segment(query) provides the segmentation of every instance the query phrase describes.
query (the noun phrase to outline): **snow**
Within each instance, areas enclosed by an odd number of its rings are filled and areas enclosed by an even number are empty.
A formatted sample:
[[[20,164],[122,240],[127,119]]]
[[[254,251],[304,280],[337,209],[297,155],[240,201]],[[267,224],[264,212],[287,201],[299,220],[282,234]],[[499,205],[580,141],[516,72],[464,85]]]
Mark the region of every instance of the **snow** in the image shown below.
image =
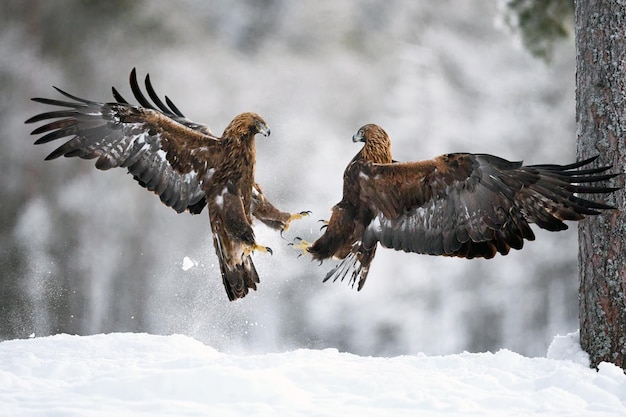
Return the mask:
[[[179,335],[160,336],[141,333],[114,333],[86,336],[58,335],[0,342],[0,416],[201,416],[210,415],[221,416],[415,416],[465,415],[480,416],[626,416],[626,377],[620,368],[603,362],[597,371],[589,368],[586,355],[580,350],[577,333],[555,338],[546,357],[528,358],[506,349],[493,353],[465,353],[442,356],[418,354],[393,357],[363,357],[331,349],[317,350],[300,349],[281,353],[249,354],[230,354],[221,352],[187,336]]]
[[[183,259],[182,264],[182,270],[185,271],[186,271],[192,268],[193,267],[198,265],[198,262],[193,260],[187,256],[186,255]]]

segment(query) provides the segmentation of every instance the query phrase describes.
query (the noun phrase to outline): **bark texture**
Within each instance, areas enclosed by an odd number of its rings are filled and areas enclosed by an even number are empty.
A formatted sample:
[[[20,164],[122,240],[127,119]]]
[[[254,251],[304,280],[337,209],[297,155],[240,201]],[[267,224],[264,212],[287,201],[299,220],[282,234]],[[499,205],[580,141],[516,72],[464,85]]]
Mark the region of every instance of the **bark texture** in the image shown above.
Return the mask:
[[[624,172],[626,154],[626,3],[621,1],[578,0],[576,4],[575,21],[577,63],[576,88],[576,110],[579,159],[599,154],[598,164],[613,164],[613,172]],[[624,191],[621,190],[605,198],[605,202],[620,208],[599,216],[594,216],[579,223],[580,313],[580,337],[582,348],[589,353],[593,368],[603,361],[611,362],[626,369],[626,219],[624,213]],[[624,176],[612,180],[615,186],[624,187]]]

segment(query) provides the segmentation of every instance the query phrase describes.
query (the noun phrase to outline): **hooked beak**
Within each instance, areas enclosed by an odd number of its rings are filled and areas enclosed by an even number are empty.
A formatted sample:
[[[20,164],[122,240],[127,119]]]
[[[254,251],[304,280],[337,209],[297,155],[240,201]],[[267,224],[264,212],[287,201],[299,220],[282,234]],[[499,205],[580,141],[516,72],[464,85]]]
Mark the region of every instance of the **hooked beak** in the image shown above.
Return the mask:
[[[269,136],[271,132],[269,127],[265,124],[263,123],[258,126],[258,133],[262,134],[263,136],[267,137]]]
[[[353,143],[360,142],[364,142],[364,134],[362,130],[360,128],[352,137],[352,139]]]

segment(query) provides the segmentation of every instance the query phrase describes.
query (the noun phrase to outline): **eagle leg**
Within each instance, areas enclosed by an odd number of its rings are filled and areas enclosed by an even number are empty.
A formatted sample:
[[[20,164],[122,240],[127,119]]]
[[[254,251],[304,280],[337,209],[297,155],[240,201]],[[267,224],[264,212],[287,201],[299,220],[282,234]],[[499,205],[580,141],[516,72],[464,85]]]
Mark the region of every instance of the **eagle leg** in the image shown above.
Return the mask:
[[[256,244],[250,245],[245,245],[243,250],[242,259],[244,259],[248,256],[255,251],[258,251],[264,253],[268,253],[273,256],[273,251],[270,247],[259,245],[255,243]]]
[[[280,232],[280,233],[282,237],[283,232],[287,231],[290,227],[290,223],[294,220],[298,220],[310,215],[313,212],[309,211],[300,211],[302,212],[290,214],[290,216],[285,222],[284,226]]]
[[[311,243],[299,237],[295,237],[293,242],[289,243],[289,246],[291,246],[295,249],[300,251],[301,253],[297,256],[300,257],[307,254],[308,254],[308,250],[311,245]]]

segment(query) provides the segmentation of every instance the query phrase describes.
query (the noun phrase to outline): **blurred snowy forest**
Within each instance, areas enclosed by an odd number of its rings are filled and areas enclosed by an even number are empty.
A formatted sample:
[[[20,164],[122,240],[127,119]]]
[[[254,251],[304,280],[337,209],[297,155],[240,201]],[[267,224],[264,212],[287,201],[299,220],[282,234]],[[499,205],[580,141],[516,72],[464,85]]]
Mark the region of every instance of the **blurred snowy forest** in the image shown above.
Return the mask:
[[[320,266],[302,257],[286,244],[296,235],[311,241],[319,235],[319,219],[328,219],[330,207],[340,200],[342,171],[359,148],[350,138],[362,124],[380,123],[392,137],[395,160],[419,160],[454,151],[486,152],[529,163],[567,163],[575,160],[574,79],[574,47],[572,38],[556,45],[549,63],[532,57],[502,24],[503,17],[496,1],[428,1],[395,0],[290,2],[285,0],[78,1],[6,0],[0,3],[0,143],[3,196],[0,200],[0,340],[63,333],[138,332],[187,334],[220,350],[232,352],[261,352],[330,347],[362,355],[435,354],[507,348],[526,355],[543,355],[554,335],[573,331],[578,328],[576,227],[561,233],[537,232],[537,239],[518,252],[489,261],[448,259],[379,250],[364,288],[360,293],[343,283],[321,283],[332,263]],[[233,116],[244,111],[257,111],[268,121],[273,135],[257,140],[257,179],[275,205],[289,211],[312,210],[312,217],[293,223],[284,240],[261,224],[256,227],[258,240],[274,249],[274,255],[254,254],[261,281],[258,291],[233,304],[227,301],[214,254],[207,215],[178,215],[140,187],[122,170],[97,171],[92,161],[65,159],[43,162],[53,145],[34,146],[26,118],[49,109],[28,100],[32,97],[58,97],[52,84],[80,97],[110,102],[112,85],[129,97],[128,74],[134,66],[142,78],[148,71],[159,95],[167,94],[188,117],[220,133]],[[183,270],[185,256],[195,263]]]

